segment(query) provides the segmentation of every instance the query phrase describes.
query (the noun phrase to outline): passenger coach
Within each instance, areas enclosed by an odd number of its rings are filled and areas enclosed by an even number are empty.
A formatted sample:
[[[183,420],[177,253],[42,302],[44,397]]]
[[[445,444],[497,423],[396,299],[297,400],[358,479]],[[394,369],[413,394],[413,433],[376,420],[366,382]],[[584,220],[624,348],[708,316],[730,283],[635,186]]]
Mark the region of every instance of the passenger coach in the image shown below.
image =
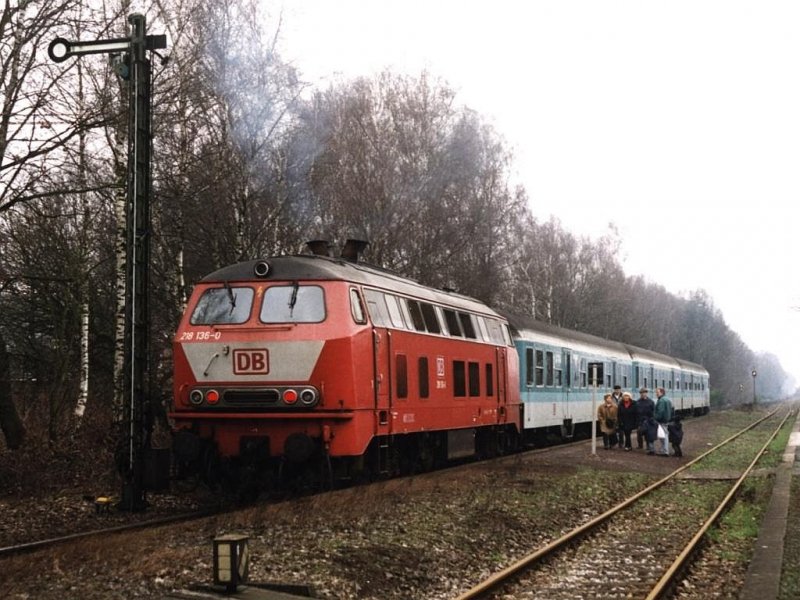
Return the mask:
[[[709,410],[708,373],[702,366],[648,350],[547,324],[524,316],[506,314],[510,324],[520,366],[520,395],[522,406],[523,441],[527,443],[544,434],[555,434],[569,439],[579,427],[588,428],[594,419],[593,406],[602,401],[602,396],[617,384],[637,398],[640,387],[650,388],[650,396],[655,399],[655,386],[664,387],[676,410],[683,413],[703,414]],[[593,388],[590,366],[594,363],[599,366],[597,389]]]

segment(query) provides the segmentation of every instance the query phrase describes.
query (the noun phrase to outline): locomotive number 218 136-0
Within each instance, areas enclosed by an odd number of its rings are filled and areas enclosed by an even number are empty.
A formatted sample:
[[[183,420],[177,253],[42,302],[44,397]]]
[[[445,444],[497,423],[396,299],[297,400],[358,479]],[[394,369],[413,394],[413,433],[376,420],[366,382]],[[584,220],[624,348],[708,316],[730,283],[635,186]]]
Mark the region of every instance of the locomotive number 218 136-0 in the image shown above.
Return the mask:
[[[212,340],[217,341],[221,339],[222,333],[221,331],[217,331],[213,332],[209,331],[200,331],[196,332],[188,331],[181,332],[180,341],[208,341]]]

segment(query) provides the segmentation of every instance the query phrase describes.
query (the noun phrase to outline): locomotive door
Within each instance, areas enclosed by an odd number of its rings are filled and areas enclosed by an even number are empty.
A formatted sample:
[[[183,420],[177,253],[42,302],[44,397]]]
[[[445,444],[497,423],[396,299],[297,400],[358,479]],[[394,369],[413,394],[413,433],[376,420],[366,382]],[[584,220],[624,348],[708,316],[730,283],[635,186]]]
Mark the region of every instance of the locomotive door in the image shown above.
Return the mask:
[[[507,421],[506,396],[507,357],[505,348],[497,348],[497,388],[498,410],[498,423],[504,423]]]
[[[388,435],[391,431],[392,380],[391,357],[391,333],[388,329],[373,328],[373,355],[374,377],[375,409],[375,435]]]

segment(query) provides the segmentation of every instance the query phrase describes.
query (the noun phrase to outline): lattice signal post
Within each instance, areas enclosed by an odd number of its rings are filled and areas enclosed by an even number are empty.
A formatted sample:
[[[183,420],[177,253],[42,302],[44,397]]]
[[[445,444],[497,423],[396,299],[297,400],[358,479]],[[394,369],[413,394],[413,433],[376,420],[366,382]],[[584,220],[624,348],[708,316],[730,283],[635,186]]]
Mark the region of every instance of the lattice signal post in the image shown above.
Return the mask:
[[[130,37],[82,42],[57,38],[49,45],[48,54],[54,62],[62,62],[73,56],[103,53],[112,54],[112,65],[117,75],[128,82],[129,107],[126,230],[126,312],[124,398],[123,406],[124,444],[123,486],[120,508],[132,511],[143,510],[146,506],[143,483],[145,448],[150,426],[148,415],[149,391],[148,347],[149,343],[149,250],[151,182],[150,169],[151,147],[151,68],[148,52],[166,48],[166,35],[146,35],[146,21],[144,15],[134,13],[128,17]]]

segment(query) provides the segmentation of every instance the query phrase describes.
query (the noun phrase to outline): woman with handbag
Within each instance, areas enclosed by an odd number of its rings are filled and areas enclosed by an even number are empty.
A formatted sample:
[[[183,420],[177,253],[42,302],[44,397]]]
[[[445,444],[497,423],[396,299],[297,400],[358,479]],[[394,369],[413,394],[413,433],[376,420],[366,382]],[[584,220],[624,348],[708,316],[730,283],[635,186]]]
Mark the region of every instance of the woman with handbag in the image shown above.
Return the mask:
[[[606,393],[603,400],[597,410],[597,417],[599,421],[601,430],[603,437],[604,448],[608,450],[614,447],[616,441],[613,436],[616,436],[618,409],[612,398],[612,394]]]

